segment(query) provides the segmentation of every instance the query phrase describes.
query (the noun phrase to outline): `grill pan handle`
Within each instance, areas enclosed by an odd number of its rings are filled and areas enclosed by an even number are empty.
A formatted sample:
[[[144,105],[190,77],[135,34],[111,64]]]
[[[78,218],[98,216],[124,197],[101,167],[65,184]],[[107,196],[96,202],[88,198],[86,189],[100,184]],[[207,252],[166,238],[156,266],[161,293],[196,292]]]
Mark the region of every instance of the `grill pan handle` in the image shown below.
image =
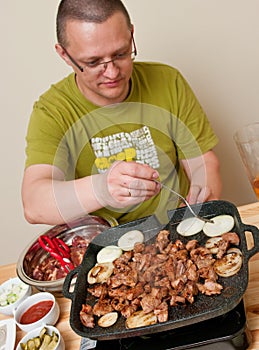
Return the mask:
[[[244,225],[244,232],[246,231],[251,232],[253,239],[254,247],[249,250],[246,251],[246,254],[245,254],[248,260],[254,255],[259,252],[259,231],[257,227],[253,225]]]
[[[64,297],[68,298],[69,299],[73,300],[74,294],[74,292],[72,284],[73,279],[75,278],[78,273],[78,272],[80,268],[80,264],[79,266],[69,272],[66,277],[63,286],[63,293]],[[72,289],[73,291],[70,290]]]

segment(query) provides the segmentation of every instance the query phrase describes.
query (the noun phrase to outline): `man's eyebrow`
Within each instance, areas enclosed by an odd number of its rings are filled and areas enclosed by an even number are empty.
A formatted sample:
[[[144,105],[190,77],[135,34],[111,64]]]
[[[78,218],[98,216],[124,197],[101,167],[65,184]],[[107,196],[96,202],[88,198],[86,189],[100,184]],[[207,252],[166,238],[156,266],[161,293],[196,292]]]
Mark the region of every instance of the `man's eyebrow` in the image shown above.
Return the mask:
[[[78,58],[79,61],[84,62],[100,60],[104,59],[104,57],[98,56],[92,56],[90,57]],[[121,47],[117,49],[110,55],[111,57],[117,54],[118,52],[126,50],[126,49],[131,45],[127,43],[126,45],[126,43],[121,46]]]

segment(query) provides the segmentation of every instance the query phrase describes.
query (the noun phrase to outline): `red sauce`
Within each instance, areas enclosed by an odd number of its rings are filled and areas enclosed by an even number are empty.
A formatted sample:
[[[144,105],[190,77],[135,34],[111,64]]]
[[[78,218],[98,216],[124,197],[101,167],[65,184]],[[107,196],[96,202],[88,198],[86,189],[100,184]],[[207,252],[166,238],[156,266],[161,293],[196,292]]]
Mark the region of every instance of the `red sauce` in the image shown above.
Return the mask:
[[[22,324],[28,324],[33,323],[39,320],[47,314],[51,309],[53,305],[53,301],[51,300],[47,300],[39,302],[32,306],[23,313],[21,317],[20,322]]]

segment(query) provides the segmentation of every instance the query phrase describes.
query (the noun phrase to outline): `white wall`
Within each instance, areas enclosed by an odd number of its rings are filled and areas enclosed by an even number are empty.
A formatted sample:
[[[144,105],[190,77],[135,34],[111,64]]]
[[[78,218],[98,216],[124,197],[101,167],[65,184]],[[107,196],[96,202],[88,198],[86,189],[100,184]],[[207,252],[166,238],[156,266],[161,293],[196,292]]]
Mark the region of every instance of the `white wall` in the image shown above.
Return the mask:
[[[214,128],[220,139],[220,143],[216,150],[221,162],[224,185],[223,198],[239,205],[256,200],[248,182],[238,153],[232,139],[234,130],[247,123],[259,120],[259,105],[258,101],[259,83],[259,0],[163,0],[159,1],[145,0],[124,0],[135,26],[135,34],[140,60],[162,61],[178,68],[188,80],[204,108]],[[47,226],[38,225],[34,226],[26,223],[23,217],[20,192],[24,161],[25,134],[32,105],[39,95],[48,88],[50,84],[60,79],[70,71],[56,54],[54,49],[55,37],[55,19],[58,0],[11,0],[3,1],[0,17],[1,49],[0,59],[2,128],[0,141],[1,145],[0,149],[2,162],[1,171],[1,247],[0,264],[16,262],[21,252],[38,233],[46,230]]]

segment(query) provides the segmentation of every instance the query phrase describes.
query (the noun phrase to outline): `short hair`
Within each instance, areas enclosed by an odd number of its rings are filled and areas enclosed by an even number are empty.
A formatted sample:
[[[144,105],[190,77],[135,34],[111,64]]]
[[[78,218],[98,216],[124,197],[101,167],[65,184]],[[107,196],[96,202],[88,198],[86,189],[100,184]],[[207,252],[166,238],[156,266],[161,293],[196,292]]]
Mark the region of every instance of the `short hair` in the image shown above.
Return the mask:
[[[128,12],[121,0],[62,0],[59,5],[57,14],[56,23],[56,27],[57,39],[60,44],[65,48],[68,44],[66,34],[66,24],[68,20],[76,20],[86,22],[103,23],[116,12],[120,12],[124,14],[129,28],[131,31],[132,26],[130,17]]]

